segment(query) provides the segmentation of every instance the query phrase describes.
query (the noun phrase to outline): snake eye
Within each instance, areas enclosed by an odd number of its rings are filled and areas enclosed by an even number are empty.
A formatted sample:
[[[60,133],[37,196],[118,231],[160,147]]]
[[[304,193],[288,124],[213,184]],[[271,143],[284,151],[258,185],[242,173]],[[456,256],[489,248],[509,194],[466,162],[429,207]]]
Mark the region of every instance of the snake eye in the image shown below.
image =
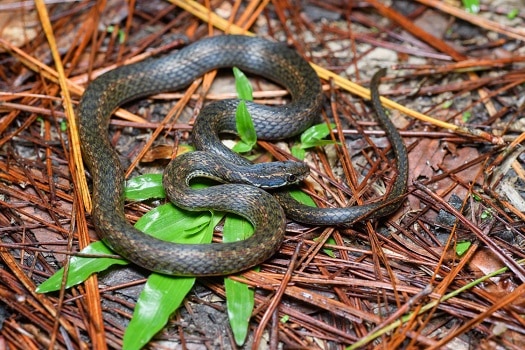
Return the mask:
[[[297,176],[294,174],[288,174],[286,180],[287,178],[287,182],[291,184],[297,182],[298,180]]]

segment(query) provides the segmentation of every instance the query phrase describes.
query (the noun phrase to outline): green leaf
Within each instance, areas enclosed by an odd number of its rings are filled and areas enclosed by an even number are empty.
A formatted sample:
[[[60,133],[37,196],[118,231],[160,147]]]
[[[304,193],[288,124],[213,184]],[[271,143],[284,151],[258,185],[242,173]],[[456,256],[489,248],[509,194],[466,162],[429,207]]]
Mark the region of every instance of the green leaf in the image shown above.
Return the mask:
[[[336,258],[336,256],[332,249],[324,248],[323,247],[323,252],[329,256],[333,258]],[[325,244],[328,244],[335,245],[336,243],[335,239],[333,237],[329,237],[326,241]],[[318,241],[319,239],[319,237],[313,239],[314,241]]]
[[[249,327],[249,323],[254,306],[254,290],[247,285],[247,284],[236,281],[229,278],[225,278],[224,283],[225,283],[226,299],[229,320],[236,344],[240,347],[242,347],[248,334]]]
[[[465,242],[460,242],[456,244],[456,253],[458,256],[462,256],[470,247],[471,246],[471,242],[467,241],[463,241]]]
[[[125,349],[139,349],[149,342],[156,333],[164,327],[172,313],[178,308],[193,285],[196,278],[166,276],[154,273],[149,277],[144,289],[139,296],[133,317],[125,333],[123,345]],[[214,228],[223,217],[222,213],[212,215],[208,212],[190,212],[182,210],[169,203],[151,210],[138,220],[135,227],[162,240],[183,243],[196,243],[211,242]],[[73,257],[70,262],[67,285],[69,287],[84,281],[93,273],[102,271],[114,264],[128,264],[127,260],[111,258],[95,258]],[[37,288],[37,292],[41,293],[58,290],[62,280],[63,268]],[[85,248],[81,253],[92,254],[113,254],[100,240]],[[155,184],[156,179],[150,180]],[[199,184],[195,187],[204,187]],[[145,196],[139,193],[139,197]]]
[[[305,205],[306,205],[314,207],[318,206],[316,204],[310,196],[303,192],[297,189],[293,189],[289,191],[292,197],[299,202]]]
[[[240,347],[243,345],[247,336],[249,327],[249,323],[254,305],[254,290],[247,285],[229,278],[225,278],[225,287],[227,307],[230,325],[232,329],[236,343]],[[246,239],[253,234],[253,227],[248,221],[238,216],[228,215],[225,221],[223,233],[223,242],[234,242]]]
[[[304,159],[304,150],[311,148],[315,147],[328,145],[337,143],[336,141],[330,140],[323,139],[329,135],[330,135],[330,131],[335,128],[335,124],[328,125],[325,123],[313,125],[301,134],[301,144],[292,146],[292,154],[297,154],[296,158]],[[302,153],[298,150],[303,150]]]
[[[302,144],[300,143],[295,143],[291,148],[291,154],[296,158],[300,160],[304,160],[306,155],[306,153],[305,149],[302,148]]]
[[[511,20],[517,17],[520,11],[520,10],[516,8],[511,10],[507,13],[507,18]]]
[[[209,225],[212,215],[210,212],[192,212],[181,209],[170,203],[166,203],[155,208],[145,214],[136,222],[135,227],[140,230],[155,237],[165,241],[189,244],[195,243],[199,243],[201,239],[198,235]]]
[[[126,32],[122,29],[120,29],[118,33],[119,43],[121,44],[125,43],[126,37]]]
[[[60,123],[60,129],[62,132],[66,132],[68,127],[67,121],[66,120],[62,120]]]
[[[310,140],[309,142],[301,143],[300,146],[303,149],[307,149],[315,147],[319,147],[329,145],[337,143],[335,142],[337,141],[329,140]]]
[[[332,123],[328,126],[325,122],[320,124],[314,125],[304,131],[301,135],[301,143],[310,143],[315,142],[321,140],[330,135],[330,131],[335,128],[335,124]]]
[[[125,42],[126,35],[124,30],[120,29],[119,29],[117,34],[118,34],[119,43],[121,44]],[[111,25],[109,25],[106,29],[107,33],[113,33],[115,30],[115,26]]]
[[[208,212],[190,212],[182,210],[169,203],[155,208],[150,211],[137,221],[135,227],[147,233],[152,231],[152,236],[168,241],[180,241],[184,240],[183,243],[191,243],[196,239],[198,243],[198,235],[209,223],[212,215]],[[98,257],[85,257],[75,256],[70,259],[66,289],[83,282],[92,274],[103,271],[115,264],[121,265],[125,265],[129,263],[127,260],[110,257],[106,258]],[[40,285],[36,291],[40,293],[55,291],[60,289],[64,269],[62,267],[54,274]],[[82,254],[97,255],[109,255],[113,256],[115,254],[101,241],[97,241],[84,248],[81,252]]]
[[[466,123],[467,122],[469,121],[472,116],[472,113],[469,111],[465,111],[462,115],[462,121]]]
[[[482,220],[484,220],[492,218],[492,213],[490,209],[486,209],[485,211],[484,209],[480,216]]]
[[[236,91],[241,100],[238,105],[236,112],[236,126],[241,142],[236,145],[233,149],[236,152],[249,152],[257,142],[257,138],[252,118],[248,111],[245,101],[253,101],[253,89],[247,77],[241,70],[236,67],[233,67],[233,71],[235,78]]]
[[[254,231],[253,227],[250,222],[242,217],[235,215],[231,214],[226,217],[223,230],[223,242],[227,243],[231,242],[235,242],[244,240],[248,238],[252,235]]]
[[[237,67],[233,67],[233,74],[234,72],[236,90],[239,98],[243,100],[253,101],[253,89],[248,79],[244,73],[239,69]]]
[[[125,191],[125,198],[129,200],[136,201],[141,201],[153,198],[165,198],[166,196],[162,183],[162,174],[146,174],[135,177],[131,179],[126,182]]]
[[[106,270],[106,269],[115,264],[122,265],[126,265],[129,263],[125,260],[111,257],[105,258],[99,257],[95,258],[89,257],[72,256],[69,263],[68,276],[66,282],[66,289],[85,281],[88,277],[94,273]],[[61,268],[45,281],[36,288],[36,293],[46,293],[59,290],[63,279],[64,268]],[[80,253],[94,255],[115,255],[102,241],[97,241],[84,248]]]
[[[243,153],[251,151],[253,148],[254,144],[248,144],[241,140],[234,145],[232,149],[235,152],[239,153]]]
[[[123,349],[140,349],[151,340],[151,338],[165,326],[170,316],[179,308],[185,297],[194,285],[195,277],[175,277],[152,273],[138,299],[135,308],[133,316],[125,332],[123,340]],[[211,242],[214,228],[222,218],[223,214],[211,216],[207,214],[208,222],[204,225],[198,224],[194,226],[190,225],[185,231],[192,234],[183,237],[177,237],[172,240],[178,243],[207,243]],[[144,216],[137,222],[136,227],[148,232],[155,232],[159,230],[164,230],[164,225],[163,220],[157,220],[143,219]],[[179,210],[175,206],[167,205],[175,210]],[[201,228],[196,230],[197,226]]]
[[[462,0],[463,6],[465,7],[466,11],[474,14],[479,12],[480,11],[480,7],[479,0]]]
[[[252,147],[256,144],[257,138],[252,118],[247,109],[245,101],[241,100],[238,105],[236,112],[236,124],[237,130],[239,134],[240,139],[246,144]]]
[[[179,308],[185,297],[194,285],[195,277],[179,277],[175,279],[173,277],[157,274],[152,274],[145,285],[143,290],[140,295],[134,311],[133,316],[124,334],[123,341],[123,349],[140,349],[150,341],[153,336],[163,328],[174,311]]]

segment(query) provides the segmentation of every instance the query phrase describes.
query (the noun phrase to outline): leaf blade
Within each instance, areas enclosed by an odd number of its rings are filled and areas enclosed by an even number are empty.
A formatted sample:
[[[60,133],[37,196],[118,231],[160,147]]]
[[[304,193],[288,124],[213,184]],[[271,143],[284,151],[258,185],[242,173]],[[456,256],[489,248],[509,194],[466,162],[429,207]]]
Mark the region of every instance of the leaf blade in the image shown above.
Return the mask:
[[[225,287],[226,300],[229,322],[233,332],[235,341],[238,346],[242,346],[248,334],[250,320],[255,301],[254,298],[254,290],[246,284],[231,279],[228,277],[224,279]],[[233,242],[246,239],[252,235],[254,231],[252,226],[248,221],[241,217],[228,215],[225,221],[223,232],[223,242]]]

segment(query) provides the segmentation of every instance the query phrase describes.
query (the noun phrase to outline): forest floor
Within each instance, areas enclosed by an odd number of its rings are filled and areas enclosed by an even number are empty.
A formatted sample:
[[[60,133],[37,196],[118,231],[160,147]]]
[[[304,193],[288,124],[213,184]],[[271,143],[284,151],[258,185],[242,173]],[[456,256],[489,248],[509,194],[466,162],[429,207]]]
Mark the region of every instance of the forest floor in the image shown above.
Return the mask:
[[[191,349],[267,348],[272,349],[473,349],[523,349],[525,345],[525,154],[522,146],[525,134],[525,14],[521,0],[482,1],[478,13],[467,12],[460,1],[416,0],[411,1],[347,0],[204,1],[202,5],[189,0],[105,1],[0,2],[0,257],[0,349],[88,349],[120,348]],[[221,277],[199,278],[177,312],[169,311],[159,330],[143,337],[130,324],[137,302],[151,273],[134,265],[109,267],[68,289],[62,281],[56,292],[42,293],[36,290],[84,247],[98,240],[90,214],[91,176],[82,168],[74,113],[84,90],[94,78],[117,66],[172,53],[206,36],[250,32],[269,40],[284,42],[313,65],[321,79],[326,99],[318,123],[334,122],[330,145],[308,148],[305,159],[313,174],[301,187],[320,207],[349,206],[378,201],[388,192],[397,174],[388,138],[377,124],[369,99],[370,78],[379,68],[388,68],[379,89],[384,107],[403,138],[409,157],[408,192],[399,210],[385,218],[369,220],[347,227],[319,227],[288,221],[286,237],[279,251],[256,270],[239,274],[255,293],[246,339],[236,341],[228,317],[224,283]],[[114,114],[109,127],[110,140],[130,176],[162,172],[177,147],[191,144],[191,128],[200,110],[207,102],[236,96],[232,73],[222,69],[214,80],[210,75],[192,89],[162,94],[128,103]],[[284,88],[252,75],[255,101],[278,106],[290,101]],[[258,162],[289,159],[297,138],[277,143],[260,142],[252,155]],[[131,223],[166,200],[127,201],[126,214]],[[218,224],[214,239],[220,241],[224,224]]]

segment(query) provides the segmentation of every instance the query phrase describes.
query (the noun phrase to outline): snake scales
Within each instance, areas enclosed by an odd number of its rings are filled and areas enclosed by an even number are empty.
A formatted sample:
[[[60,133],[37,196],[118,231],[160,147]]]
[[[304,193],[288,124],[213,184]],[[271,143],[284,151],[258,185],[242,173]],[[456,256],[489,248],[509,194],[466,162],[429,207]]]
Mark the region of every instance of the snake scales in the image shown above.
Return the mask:
[[[198,276],[227,274],[243,270],[264,261],[278,249],[284,236],[285,224],[284,207],[289,218],[312,224],[348,224],[364,218],[383,216],[397,209],[406,189],[407,175],[407,155],[402,139],[382,109],[377,91],[379,73],[373,80],[373,103],[380,122],[389,137],[398,166],[398,175],[391,191],[382,202],[346,208],[313,208],[300,205],[284,192],[279,191],[273,196],[252,186],[240,184],[226,184],[212,187],[209,193],[189,191],[188,180],[205,172],[213,172],[212,177],[235,176],[244,172],[254,175],[255,179],[269,181],[268,187],[274,187],[275,182],[299,182],[306,174],[303,166],[288,162],[279,162],[279,175],[271,175],[275,165],[259,165],[259,170],[218,170],[217,160],[224,165],[231,163],[243,167],[250,164],[223,147],[218,137],[220,132],[235,132],[234,113],[238,100],[225,100],[211,104],[202,110],[195,124],[193,134],[195,146],[217,155],[202,152],[175,160],[167,168],[165,177],[175,176],[174,180],[165,180],[165,185],[185,192],[173,197],[184,197],[180,205],[189,209],[197,205],[204,209],[214,209],[235,212],[245,217],[254,225],[255,233],[249,239],[234,243],[197,245],[168,243],[147,235],[133,227],[125,218],[123,197],[124,173],[116,152],[108,138],[109,119],[114,109],[128,101],[160,92],[180,90],[208,71],[218,68],[235,66],[279,83],[291,93],[292,102],[280,108],[263,106],[252,103],[247,104],[259,138],[273,140],[297,135],[311,125],[313,118],[319,113],[323,99],[320,82],[312,68],[294,51],[281,44],[245,36],[218,36],[201,40],[171,55],[117,68],[102,75],[91,83],[82,96],[78,110],[79,131],[83,156],[93,178],[93,203],[92,218],[99,237],[117,253],[144,268],[165,274]]]

